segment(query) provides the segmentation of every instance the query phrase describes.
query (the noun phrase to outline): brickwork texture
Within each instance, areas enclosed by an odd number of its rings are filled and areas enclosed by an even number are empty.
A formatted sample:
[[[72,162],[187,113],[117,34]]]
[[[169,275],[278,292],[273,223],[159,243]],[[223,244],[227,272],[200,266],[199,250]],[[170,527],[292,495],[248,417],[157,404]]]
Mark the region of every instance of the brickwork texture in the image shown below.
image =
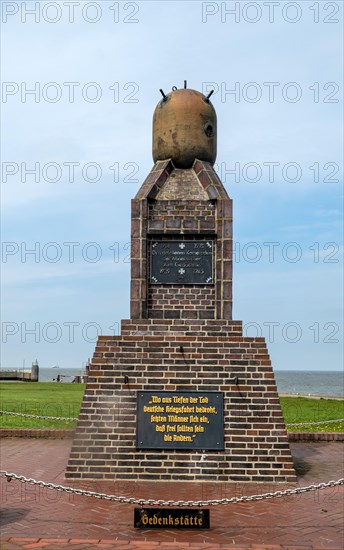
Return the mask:
[[[132,203],[131,250],[131,318],[198,319],[232,319],[232,202],[213,168],[209,163],[196,160],[192,168],[183,170],[174,168],[171,160],[157,162],[143,184]],[[176,239],[181,240],[202,240],[211,238],[215,245],[214,274],[215,284],[211,286],[183,285],[174,286],[168,285],[160,286],[150,284],[150,247],[152,239],[157,240],[162,239],[167,240]]]
[[[122,322],[122,335],[118,337],[100,337],[93,360],[80,420],[68,466],[67,477],[87,478],[159,480],[250,481],[294,481],[294,471],[270,361],[264,339],[243,337],[241,323],[233,321],[172,321],[142,320]],[[225,451],[136,450],[136,392],[147,389],[157,391],[215,391],[224,393]]]
[[[74,479],[117,479],[130,480],[235,482],[239,481],[270,482],[294,482],[296,478],[269,355],[264,338],[243,337],[241,322],[232,320],[232,202],[210,163],[195,160],[191,169],[176,169],[171,160],[157,161],[132,203],[131,250],[131,320],[122,321],[121,336],[99,338],[93,358],[80,416],[65,476]],[[178,448],[142,449],[136,448],[137,393],[145,390],[175,392],[222,392],[224,399],[224,450],[202,450]],[[152,240],[212,240],[214,245],[213,270],[213,284],[152,284],[150,274],[150,247]]]

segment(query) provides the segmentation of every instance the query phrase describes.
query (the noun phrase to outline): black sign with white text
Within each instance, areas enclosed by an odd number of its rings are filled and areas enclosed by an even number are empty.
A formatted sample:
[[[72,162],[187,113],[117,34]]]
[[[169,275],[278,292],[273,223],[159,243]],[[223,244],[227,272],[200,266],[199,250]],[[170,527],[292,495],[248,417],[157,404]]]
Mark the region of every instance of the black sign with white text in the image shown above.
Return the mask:
[[[155,284],[213,284],[213,240],[199,240],[189,241],[171,240],[169,241],[152,241],[151,246],[151,270],[150,283]]]

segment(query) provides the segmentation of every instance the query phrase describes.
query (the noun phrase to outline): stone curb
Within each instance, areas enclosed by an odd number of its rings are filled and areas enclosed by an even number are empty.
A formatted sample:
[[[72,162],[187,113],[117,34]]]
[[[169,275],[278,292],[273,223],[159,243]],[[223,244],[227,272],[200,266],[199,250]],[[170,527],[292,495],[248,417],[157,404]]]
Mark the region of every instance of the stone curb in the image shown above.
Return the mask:
[[[33,428],[0,428],[0,437],[17,438],[17,437],[30,438],[62,439],[73,438],[75,430],[71,429],[45,428],[41,429]],[[317,441],[344,441],[344,432],[287,432],[289,442],[308,441],[314,442]]]
[[[309,441],[313,442],[320,441],[344,441],[344,432],[287,432],[288,437],[288,441],[293,442],[304,441],[302,442]]]

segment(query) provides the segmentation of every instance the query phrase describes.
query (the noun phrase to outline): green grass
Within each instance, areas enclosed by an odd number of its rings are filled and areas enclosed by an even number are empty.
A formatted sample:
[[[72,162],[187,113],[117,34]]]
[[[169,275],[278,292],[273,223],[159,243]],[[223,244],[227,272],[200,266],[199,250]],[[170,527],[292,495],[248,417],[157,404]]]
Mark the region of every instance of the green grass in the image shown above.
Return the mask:
[[[20,383],[0,383],[0,409],[3,410],[42,416],[67,417],[78,417],[85,387],[83,384],[58,383]],[[285,422],[289,424],[299,422],[316,422],[344,418],[344,401],[331,399],[312,399],[300,397],[280,397]],[[76,425],[75,421],[36,419],[0,415],[0,426],[8,428],[14,427],[29,428],[72,428]],[[289,426],[288,431],[309,431],[344,432],[344,422],[305,426]]]
[[[0,409],[15,412],[42,416],[65,417],[78,417],[85,387],[85,384],[57,383],[52,382],[44,383],[22,382],[6,383],[0,383]],[[75,426],[76,422],[65,421],[61,420],[48,420],[17,417],[6,415],[0,415],[0,426],[8,428],[14,427],[27,428],[71,428]]]
[[[286,424],[290,424],[300,422],[316,422],[330,420],[334,420],[344,418],[344,400],[326,399],[312,399],[301,397],[281,397],[280,400],[283,414]],[[331,432],[344,432],[344,422],[338,422],[332,423],[316,425],[300,426],[289,426],[287,431],[301,431],[316,432],[320,431]]]

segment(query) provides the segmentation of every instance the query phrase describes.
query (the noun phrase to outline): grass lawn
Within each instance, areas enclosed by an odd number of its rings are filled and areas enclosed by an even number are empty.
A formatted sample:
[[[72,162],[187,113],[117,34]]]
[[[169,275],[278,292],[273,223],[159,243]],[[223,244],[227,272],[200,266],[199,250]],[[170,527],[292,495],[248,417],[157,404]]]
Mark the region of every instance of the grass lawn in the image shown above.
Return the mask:
[[[56,383],[40,383],[20,382],[8,383],[0,383],[0,410],[43,416],[64,417],[78,417],[85,386],[84,384]],[[300,422],[316,422],[344,418],[344,401],[331,399],[314,399],[299,397],[280,397],[285,422],[289,424]],[[0,415],[0,426],[8,428],[12,427],[45,428],[73,428],[77,423],[73,421],[37,419]],[[289,426],[288,431],[323,431],[344,432],[344,422],[305,426]]]
[[[44,383],[24,382],[18,382],[8,383],[4,382],[0,384],[0,410],[43,416],[64,417],[78,417],[85,387],[84,384],[61,383],[51,382]],[[0,415],[0,427],[43,428],[49,427],[54,428],[71,428],[75,426],[77,422],[25,418],[6,415]]]
[[[344,400],[328,399],[313,399],[301,397],[281,397],[280,400],[284,418],[286,424],[291,424],[299,422],[320,422],[328,420],[344,419]],[[344,422],[326,424],[302,426],[289,426],[287,431],[304,431],[313,432],[317,431],[334,432],[344,432]]]

